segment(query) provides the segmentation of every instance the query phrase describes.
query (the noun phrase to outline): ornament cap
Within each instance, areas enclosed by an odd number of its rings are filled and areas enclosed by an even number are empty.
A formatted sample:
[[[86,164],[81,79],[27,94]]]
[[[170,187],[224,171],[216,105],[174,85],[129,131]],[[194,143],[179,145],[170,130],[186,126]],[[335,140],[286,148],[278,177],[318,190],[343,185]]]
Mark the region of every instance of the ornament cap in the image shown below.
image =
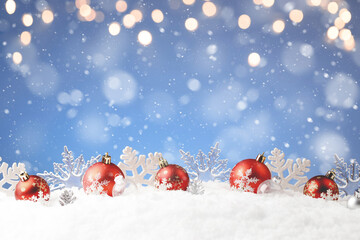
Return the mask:
[[[330,179],[333,180],[334,180],[335,176],[336,176],[335,171],[336,170],[332,169],[328,171],[325,176]]]
[[[102,156],[102,163],[109,164],[111,163],[111,157],[108,153],[107,151],[106,154]]]
[[[169,165],[166,159],[165,159],[161,156],[159,159],[159,167],[162,168],[163,168]]]
[[[257,161],[261,163],[265,163],[263,162],[267,159],[266,158],[264,155],[264,153],[262,154],[258,154],[256,158],[256,162]]]
[[[21,172],[19,176],[21,181],[24,182],[28,180],[29,178],[29,177],[28,173],[24,171],[25,172]]]

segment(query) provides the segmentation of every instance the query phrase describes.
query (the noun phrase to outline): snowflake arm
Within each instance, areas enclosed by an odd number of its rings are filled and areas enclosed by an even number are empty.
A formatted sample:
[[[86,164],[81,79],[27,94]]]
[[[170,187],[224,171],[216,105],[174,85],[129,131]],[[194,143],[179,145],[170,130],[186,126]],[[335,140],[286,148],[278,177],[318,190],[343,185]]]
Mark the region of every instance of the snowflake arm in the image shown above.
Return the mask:
[[[302,191],[304,185],[308,179],[304,174],[310,170],[311,161],[305,158],[301,159],[297,158],[295,164],[292,159],[285,160],[285,154],[279,149],[275,148],[275,149],[271,151],[271,155],[267,158],[272,161],[270,163],[266,163],[266,167],[267,166],[271,172],[275,172],[279,176],[281,180],[281,184],[280,184],[283,189],[291,189],[295,191]],[[296,180],[295,184],[289,183],[294,180]]]
[[[19,180],[19,176],[22,171],[25,171],[25,165],[22,163],[13,163],[13,164],[9,169],[8,167],[9,165],[5,162],[3,162],[0,166],[0,172],[2,175],[2,179],[0,179],[0,191],[5,193],[9,195],[12,195]],[[5,184],[10,186],[7,188],[4,187]]]
[[[158,163],[160,156],[161,158],[163,154],[155,152],[155,154],[149,153],[147,158],[143,155],[137,156],[137,151],[132,149],[132,148],[127,146],[123,150],[123,154],[119,157],[124,162],[119,162],[118,166],[124,171],[126,178],[132,180],[137,184],[147,185],[154,186],[155,176],[158,170]],[[141,167],[141,171],[139,173],[138,168]],[[131,172],[131,175],[128,175],[127,172]]]
[[[186,169],[190,177],[190,178],[205,181],[211,180],[214,181],[228,181],[231,169],[227,168],[228,159],[219,159],[220,155],[219,143],[216,143],[214,147],[212,147],[208,155],[206,155],[200,150],[195,159],[191,156],[189,152],[185,152],[182,150],[180,150],[181,158],[184,162],[186,166]]]

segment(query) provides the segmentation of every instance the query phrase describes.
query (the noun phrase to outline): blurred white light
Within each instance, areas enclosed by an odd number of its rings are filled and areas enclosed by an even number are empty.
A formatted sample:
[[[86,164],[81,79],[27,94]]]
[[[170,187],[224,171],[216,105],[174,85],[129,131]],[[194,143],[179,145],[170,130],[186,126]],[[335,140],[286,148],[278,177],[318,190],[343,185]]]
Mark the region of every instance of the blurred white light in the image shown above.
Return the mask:
[[[145,46],[149,45],[152,41],[152,36],[150,32],[145,30],[141,31],[138,35],[138,40],[141,44]]]
[[[251,23],[251,19],[248,15],[244,14],[242,15],[238,18],[238,26],[242,29],[246,29],[250,27]]]
[[[28,27],[32,25],[33,23],[33,18],[31,14],[24,14],[22,18],[22,23],[23,21],[24,26]]]
[[[22,54],[18,52],[14,52],[12,56],[12,57],[14,64],[18,65],[19,64],[22,62]]]
[[[135,25],[136,21],[135,16],[131,14],[126,14],[123,18],[123,25],[127,28],[131,28]]]
[[[32,37],[30,32],[26,31],[25,31],[21,33],[20,37],[20,41],[22,44],[22,45],[26,46],[30,44],[31,40]]]
[[[120,24],[117,22],[112,22],[109,26],[108,31],[109,29],[109,33],[113,36],[115,36],[119,34],[121,29]]]
[[[54,19],[54,15],[52,11],[50,10],[44,10],[42,13],[42,18],[43,22],[47,24],[51,23]]]
[[[198,21],[194,18],[188,18],[187,20],[186,18],[185,25],[186,29],[189,31],[195,31],[198,27]]]
[[[285,27],[285,22],[282,20],[281,19],[274,21],[274,22],[272,26],[273,31],[278,34],[284,31]]]
[[[205,16],[210,17],[216,16],[215,15],[217,11],[216,5],[212,2],[209,1],[205,2],[202,6],[202,10]]]
[[[250,53],[248,57],[248,64],[252,67],[256,67],[260,64],[261,58],[259,54],[255,52],[251,53]]]
[[[338,37],[339,33],[339,31],[337,27],[333,26],[332,26],[328,29],[327,33],[327,37],[331,40],[335,40]]]
[[[11,15],[12,14],[16,11],[16,5],[15,1],[11,0],[7,0],[5,4],[5,8],[7,12],[7,13]]]
[[[151,15],[154,22],[157,23],[161,23],[163,21],[164,17],[164,16],[161,10],[157,9],[156,9],[154,10],[153,10]]]

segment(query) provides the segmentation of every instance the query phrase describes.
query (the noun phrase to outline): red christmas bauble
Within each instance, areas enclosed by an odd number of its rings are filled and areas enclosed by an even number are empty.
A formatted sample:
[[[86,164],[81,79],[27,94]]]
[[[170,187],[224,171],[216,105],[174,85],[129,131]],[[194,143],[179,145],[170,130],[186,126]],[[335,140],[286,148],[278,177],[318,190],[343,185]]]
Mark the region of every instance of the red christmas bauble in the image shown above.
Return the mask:
[[[304,187],[303,193],[308,196],[310,196],[314,198],[322,198],[336,200],[338,199],[339,190],[337,185],[333,179],[335,178],[335,174],[334,171],[330,171],[325,175],[326,176],[322,175],[315,176],[308,180]]]
[[[155,177],[155,186],[158,188],[165,187],[166,190],[181,190],[186,191],[189,184],[189,178],[188,174],[185,169],[178,165],[174,164],[168,164],[165,159],[160,159],[160,168]]]
[[[240,189],[246,192],[250,192],[257,193],[258,188],[261,183],[267,180],[271,179],[271,173],[267,166],[263,162],[265,161],[265,157],[259,154],[256,159],[246,159],[241,161],[235,165],[231,172],[229,181],[232,188]]]
[[[20,174],[20,180],[17,184],[15,190],[15,196],[16,200],[27,200],[36,201],[41,198],[45,200],[46,201],[48,201],[50,197],[50,189],[46,181],[42,178],[38,176],[34,175],[29,175],[25,172],[24,172]]]
[[[89,193],[93,193],[106,194],[109,196],[113,196],[112,191],[113,193],[113,188],[115,184],[115,177],[122,175],[123,178],[125,178],[124,174],[119,167],[111,162],[111,157],[107,154],[103,156],[102,161],[94,164],[88,168],[84,175],[83,180],[83,187],[85,192],[89,194]]]

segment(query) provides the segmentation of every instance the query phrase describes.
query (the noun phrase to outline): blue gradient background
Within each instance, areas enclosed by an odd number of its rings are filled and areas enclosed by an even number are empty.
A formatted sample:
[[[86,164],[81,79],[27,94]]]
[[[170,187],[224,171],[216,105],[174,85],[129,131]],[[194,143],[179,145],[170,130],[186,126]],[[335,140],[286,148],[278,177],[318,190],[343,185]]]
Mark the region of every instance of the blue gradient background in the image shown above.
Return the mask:
[[[244,158],[254,158],[259,153],[266,152],[267,156],[274,147],[282,149],[288,158],[305,157],[312,161],[310,176],[324,172],[333,166],[333,154],[337,153],[344,158],[355,158],[360,155],[358,96],[351,96],[354,106],[347,108],[335,106],[327,101],[326,90],[333,78],[341,74],[354,83],[358,92],[360,60],[359,48],[351,52],[340,49],[341,41],[335,43],[326,41],[326,32],[336,16],[319,7],[310,7],[303,1],[276,1],[274,6],[268,9],[254,5],[253,1],[212,1],[217,5],[218,13],[214,18],[205,17],[201,9],[203,2],[198,0],[193,6],[186,6],[180,1],[128,1],[128,10],[124,13],[116,12],[115,1],[92,1],[91,6],[104,13],[106,19],[102,23],[78,21],[76,11],[70,13],[65,10],[73,1],[48,1],[48,6],[55,14],[55,20],[48,26],[41,21],[41,13],[36,7],[41,1],[16,1],[17,7],[15,14],[7,15],[2,0],[0,12],[0,74],[0,155],[6,163],[25,162],[29,173],[53,171],[52,163],[61,161],[64,144],[77,156],[83,154],[86,159],[108,151],[116,164],[124,146],[131,146],[142,154],[161,151],[169,161],[182,165],[179,148],[194,154],[200,149],[207,153],[216,141],[220,141],[221,157],[229,159],[229,168]],[[137,84],[135,97],[123,104],[110,104],[104,93],[104,81],[119,71],[129,74]],[[121,25],[120,35],[110,36],[107,25],[114,21],[122,22],[122,17],[135,8],[143,11],[144,19],[130,30]],[[347,5],[352,14],[352,20],[347,26],[353,33],[355,40],[359,40],[359,1],[349,1]],[[75,104],[61,104],[58,97],[63,93],[69,93],[78,89],[83,95],[82,101]],[[292,6],[304,12],[304,20],[299,24],[293,25],[289,19],[286,7]],[[263,67],[250,68],[246,60],[251,52],[258,52],[266,62]],[[148,30],[153,36],[152,44],[144,48],[136,39],[140,30]],[[276,35],[270,31],[272,22],[278,18],[286,20],[285,31]],[[242,14],[248,14],[252,20],[251,28],[243,30],[237,26],[237,19]],[[183,25],[188,16],[199,20],[199,28],[194,32],[187,31]],[[19,35],[26,30],[32,32],[32,42],[28,47],[20,46]],[[151,11],[156,8],[161,9],[165,16],[164,21],[158,25],[151,20]],[[31,13],[35,20],[30,28],[22,26],[21,18],[24,13]],[[12,62],[11,55],[15,50],[23,54],[23,61],[18,67]],[[306,43],[314,51],[309,58],[302,56],[298,49]],[[201,82],[201,88],[197,91],[191,91],[187,84],[193,77]],[[210,55],[207,51],[208,45],[216,45],[217,52]],[[239,100],[247,106],[243,111],[237,108]],[[31,70],[21,73],[19,66],[25,66]],[[31,91],[34,83],[44,85]],[[104,61],[96,63],[96,56]],[[56,82],[50,89],[49,82]]]

